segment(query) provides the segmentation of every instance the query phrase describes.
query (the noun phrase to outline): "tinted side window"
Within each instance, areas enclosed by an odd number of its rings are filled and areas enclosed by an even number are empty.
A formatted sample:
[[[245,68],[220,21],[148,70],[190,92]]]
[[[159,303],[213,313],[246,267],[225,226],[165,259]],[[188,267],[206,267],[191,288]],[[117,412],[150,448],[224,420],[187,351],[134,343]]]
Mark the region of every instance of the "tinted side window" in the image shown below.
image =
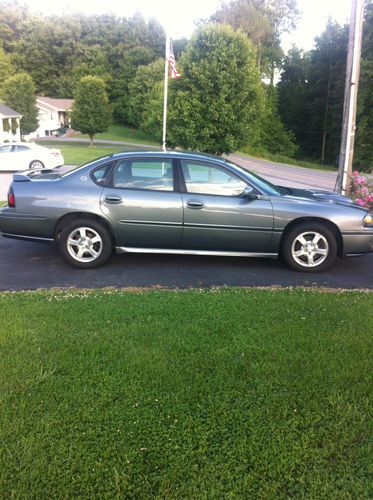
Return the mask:
[[[243,191],[247,184],[234,174],[223,168],[213,164],[195,161],[185,160],[181,162],[187,193],[205,194],[229,196],[239,196]]]
[[[12,146],[10,145],[6,145],[1,147],[0,148],[0,153],[9,153],[11,150]]]
[[[173,191],[173,175],[172,160],[154,159],[140,159],[138,160],[127,159],[118,161],[114,168],[113,175],[113,187],[118,188],[143,189],[147,190],[168,191]]]
[[[13,151],[18,152],[25,151],[29,151],[30,149],[29,147],[20,145],[17,145],[13,147]]]
[[[112,164],[112,162],[103,165],[95,169],[91,172],[91,177],[93,181],[97,184],[101,186],[105,185],[109,177]]]

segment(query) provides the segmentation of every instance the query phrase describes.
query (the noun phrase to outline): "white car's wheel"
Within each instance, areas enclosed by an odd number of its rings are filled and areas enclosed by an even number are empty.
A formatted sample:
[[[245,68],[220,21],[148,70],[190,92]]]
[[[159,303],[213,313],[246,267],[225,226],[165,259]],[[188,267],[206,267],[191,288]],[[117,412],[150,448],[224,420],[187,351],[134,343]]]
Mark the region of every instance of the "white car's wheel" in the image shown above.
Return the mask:
[[[29,165],[29,169],[33,169],[37,170],[40,169],[44,169],[45,167],[45,165],[39,160],[33,160]]]

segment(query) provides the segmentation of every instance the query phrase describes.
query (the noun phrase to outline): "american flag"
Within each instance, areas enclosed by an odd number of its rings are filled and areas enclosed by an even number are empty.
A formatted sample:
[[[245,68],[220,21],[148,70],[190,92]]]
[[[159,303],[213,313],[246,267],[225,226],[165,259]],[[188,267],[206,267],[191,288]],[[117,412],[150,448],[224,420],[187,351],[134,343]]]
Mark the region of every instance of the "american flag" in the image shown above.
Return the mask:
[[[181,76],[176,67],[176,62],[174,54],[172,40],[170,40],[170,48],[169,52],[168,61],[170,68],[170,75],[171,79],[174,79],[182,77]]]

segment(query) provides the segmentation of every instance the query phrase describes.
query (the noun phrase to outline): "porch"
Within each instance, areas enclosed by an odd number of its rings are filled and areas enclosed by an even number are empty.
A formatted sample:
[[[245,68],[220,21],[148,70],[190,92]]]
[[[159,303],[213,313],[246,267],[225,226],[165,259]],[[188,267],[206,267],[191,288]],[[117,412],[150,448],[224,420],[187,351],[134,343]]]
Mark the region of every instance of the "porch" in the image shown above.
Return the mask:
[[[22,116],[18,113],[7,106],[1,103],[0,104],[0,144],[6,142],[15,142],[21,140],[20,123]]]

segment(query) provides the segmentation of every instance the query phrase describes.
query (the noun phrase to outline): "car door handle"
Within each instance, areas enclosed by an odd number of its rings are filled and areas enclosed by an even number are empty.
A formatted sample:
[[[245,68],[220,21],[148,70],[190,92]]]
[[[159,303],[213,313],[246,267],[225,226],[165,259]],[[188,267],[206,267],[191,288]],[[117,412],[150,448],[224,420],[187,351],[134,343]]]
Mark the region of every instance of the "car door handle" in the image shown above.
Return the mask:
[[[188,201],[187,204],[188,207],[194,209],[202,209],[204,207],[204,203],[200,201]]]
[[[122,202],[122,198],[121,197],[113,196],[106,196],[104,200],[107,203],[114,204],[118,204]]]

